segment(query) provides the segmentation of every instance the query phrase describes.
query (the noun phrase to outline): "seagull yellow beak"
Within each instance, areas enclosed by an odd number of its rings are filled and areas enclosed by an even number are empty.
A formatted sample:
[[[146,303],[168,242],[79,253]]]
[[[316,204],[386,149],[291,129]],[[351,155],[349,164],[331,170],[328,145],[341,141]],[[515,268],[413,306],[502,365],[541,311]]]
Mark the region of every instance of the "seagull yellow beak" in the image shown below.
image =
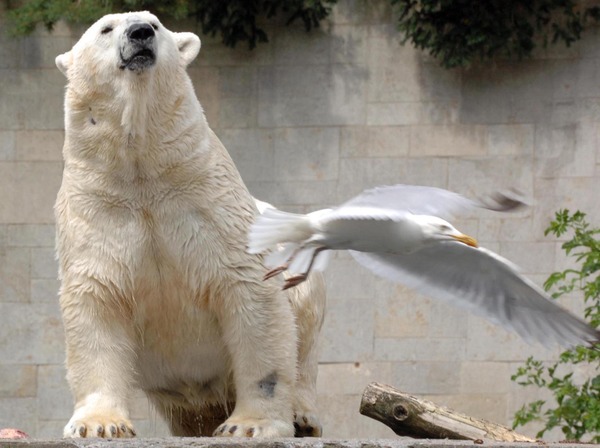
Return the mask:
[[[478,247],[478,243],[476,239],[470,236],[463,234],[460,234],[456,235],[449,235],[453,238],[460,242],[472,247]]]

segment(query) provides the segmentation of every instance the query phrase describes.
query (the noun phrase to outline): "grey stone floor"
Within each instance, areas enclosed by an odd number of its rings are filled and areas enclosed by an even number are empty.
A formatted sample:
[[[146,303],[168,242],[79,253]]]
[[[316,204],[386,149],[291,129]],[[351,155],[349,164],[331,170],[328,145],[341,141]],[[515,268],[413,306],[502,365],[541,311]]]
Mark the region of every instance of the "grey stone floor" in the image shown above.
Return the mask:
[[[23,447],[42,448],[138,448],[146,447],[157,448],[184,448],[188,447],[201,448],[235,448],[239,447],[256,448],[458,448],[480,446],[495,448],[520,448],[536,446],[548,446],[554,448],[581,448],[582,444],[570,443],[511,443],[486,441],[480,444],[469,441],[414,439],[407,438],[387,439],[313,439],[309,438],[299,439],[249,440],[213,438],[184,438],[171,437],[167,438],[109,440],[99,439],[65,440],[34,440],[30,439],[12,440],[0,440],[0,448],[19,448]]]

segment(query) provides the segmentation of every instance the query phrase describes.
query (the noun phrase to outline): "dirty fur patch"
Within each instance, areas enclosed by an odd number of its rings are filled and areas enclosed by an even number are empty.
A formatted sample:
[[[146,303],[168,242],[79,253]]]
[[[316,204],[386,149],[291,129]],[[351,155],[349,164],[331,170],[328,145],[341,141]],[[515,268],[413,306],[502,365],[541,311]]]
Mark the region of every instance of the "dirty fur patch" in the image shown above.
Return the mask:
[[[276,385],[277,385],[278,377],[276,372],[272,372],[258,382],[258,386],[260,390],[264,396],[270,398],[274,397]]]

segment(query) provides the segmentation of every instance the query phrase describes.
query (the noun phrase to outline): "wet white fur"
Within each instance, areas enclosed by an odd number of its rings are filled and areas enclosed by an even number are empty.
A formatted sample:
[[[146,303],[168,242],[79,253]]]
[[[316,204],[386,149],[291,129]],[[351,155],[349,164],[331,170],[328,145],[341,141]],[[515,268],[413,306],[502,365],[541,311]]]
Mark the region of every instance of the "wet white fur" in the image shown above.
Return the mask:
[[[237,401],[224,435],[265,437],[292,436],[294,412],[317,427],[315,395],[316,368],[315,341],[323,318],[324,288],[321,278],[287,296],[281,292],[281,280],[262,282],[265,269],[260,256],[245,253],[246,234],[258,210],[224,147],[208,126],[185,69],[200,50],[200,40],[192,33],[171,33],[149,12],[107,15],[89,28],[72,50],[55,58],[58,67],[68,78],[65,103],[64,179],[56,202],[57,242],[61,282],[60,299],[66,333],[68,378],[75,400],[75,413],[65,428],[65,437],[95,436],[102,429],[105,438],[116,425],[119,437],[132,436],[128,402],[135,388],[143,388],[177,435],[186,433],[174,416],[181,409],[207,419],[211,416],[207,406]],[[157,64],[139,73],[119,69],[119,41],[132,19],[157,25]],[[277,380],[272,397],[259,387],[261,380],[275,372]],[[102,35],[101,30],[110,24],[112,31]]]

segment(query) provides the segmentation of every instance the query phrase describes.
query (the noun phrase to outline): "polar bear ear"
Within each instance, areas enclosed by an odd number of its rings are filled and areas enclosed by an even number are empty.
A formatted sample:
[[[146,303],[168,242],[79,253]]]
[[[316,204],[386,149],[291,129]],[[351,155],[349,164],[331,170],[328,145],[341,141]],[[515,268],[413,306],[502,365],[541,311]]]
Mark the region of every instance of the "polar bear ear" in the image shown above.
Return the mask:
[[[180,53],[181,58],[185,66],[192,62],[198,54],[201,46],[200,40],[198,36],[192,33],[186,32],[179,33],[173,33]]]
[[[55,63],[59,70],[66,76],[67,76],[67,71],[70,65],[71,61],[71,53],[70,51],[60,55],[55,58]]]

